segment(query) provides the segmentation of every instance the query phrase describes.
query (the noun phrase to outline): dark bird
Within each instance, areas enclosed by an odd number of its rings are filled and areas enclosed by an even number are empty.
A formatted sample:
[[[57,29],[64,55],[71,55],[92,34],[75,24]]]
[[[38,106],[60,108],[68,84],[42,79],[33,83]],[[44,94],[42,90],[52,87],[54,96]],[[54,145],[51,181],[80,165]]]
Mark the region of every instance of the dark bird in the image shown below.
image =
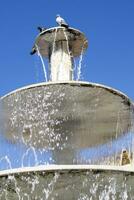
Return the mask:
[[[37,51],[36,47],[34,46],[33,45],[32,51],[29,53],[32,55],[36,53]]]
[[[41,26],[37,27],[37,28],[39,31],[41,33],[47,29],[44,27],[39,27]]]
[[[56,21],[59,26],[68,28],[69,26],[66,22],[62,17],[59,16],[61,15],[57,15],[56,17]]]

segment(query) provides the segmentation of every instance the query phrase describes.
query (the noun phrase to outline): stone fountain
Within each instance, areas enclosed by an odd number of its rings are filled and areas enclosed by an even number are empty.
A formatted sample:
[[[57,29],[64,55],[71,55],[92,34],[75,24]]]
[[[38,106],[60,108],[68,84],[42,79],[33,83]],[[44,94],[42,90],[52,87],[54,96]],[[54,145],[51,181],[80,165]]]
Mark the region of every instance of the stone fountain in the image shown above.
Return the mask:
[[[33,200],[43,199],[56,200],[73,200],[120,199],[133,199],[134,195],[133,166],[133,115],[134,106],[132,101],[123,93],[114,89],[100,84],[77,81],[73,80],[74,58],[82,55],[88,46],[88,42],[84,34],[78,30],[70,27],[66,28],[59,26],[42,31],[37,37],[34,45],[38,53],[49,60],[50,69],[49,82],[46,82],[32,85],[16,90],[6,95],[0,99],[0,162],[0,200],[8,199]]]

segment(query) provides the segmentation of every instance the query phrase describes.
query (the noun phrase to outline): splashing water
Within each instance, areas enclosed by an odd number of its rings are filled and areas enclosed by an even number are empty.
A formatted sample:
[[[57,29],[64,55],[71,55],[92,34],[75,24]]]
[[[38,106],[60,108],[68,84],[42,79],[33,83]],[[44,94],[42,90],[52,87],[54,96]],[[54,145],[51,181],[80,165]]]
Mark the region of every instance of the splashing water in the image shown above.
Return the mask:
[[[77,64],[76,66],[76,61],[73,57],[73,67],[72,80],[75,80],[75,74],[76,68]]]
[[[67,50],[70,57],[71,60],[71,53],[69,47],[69,42],[68,38],[65,27],[63,31],[64,31],[65,38],[67,42]],[[73,71],[72,67],[70,70]],[[72,75],[73,76],[73,72]],[[72,78],[73,78],[74,77],[72,77]]]
[[[89,134],[86,127],[90,118],[90,111],[93,121],[96,121],[96,118],[101,107],[100,105],[104,98],[104,91],[107,98],[107,92],[100,88],[90,88],[86,87],[82,92],[78,86],[76,87],[61,85],[39,87],[35,92],[35,87],[26,91],[22,91],[13,95],[9,95],[3,103],[6,104],[5,113],[8,111],[7,116],[4,120],[8,125],[5,130],[5,133],[10,131],[11,129],[14,134],[10,135],[12,143],[7,141],[3,137],[3,143],[9,147],[14,153],[17,152],[17,159],[8,151],[3,147],[3,158],[6,154],[11,160],[13,168],[16,164],[17,167],[24,166],[28,159],[27,167],[31,162],[31,166],[39,164],[53,163],[60,164],[64,162],[71,164],[100,164],[104,163],[109,165],[111,162],[115,165],[111,159],[113,160],[114,154],[116,159],[119,154],[119,158],[123,148],[124,149],[128,149],[132,142],[132,134],[127,134],[128,137],[125,136],[117,141],[117,136],[122,132],[123,125],[121,117],[122,117],[122,113],[114,111],[117,116],[115,124],[116,129],[114,138],[115,138],[117,142],[112,139],[107,143],[105,141],[105,145],[95,146],[95,148],[79,148],[75,152],[70,141],[75,137],[75,134],[82,138],[84,133]],[[80,101],[82,101],[85,94],[91,96],[92,92],[95,92],[95,99],[92,103],[87,101],[85,111],[83,111],[83,105],[80,110],[78,96],[81,92]],[[82,123],[84,122],[85,130],[79,132],[74,129],[78,125],[77,120]],[[45,152],[45,148],[50,150],[47,152],[41,155],[40,151]],[[83,113],[82,117],[78,117],[78,111]],[[93,125],[92,135],[96,129]],[[65,102],[68,97],[71,103]],[[68,158],[63,156],[66,155],[68,150]],[[70,119],[75,123],[70,124]],[[47,158],[51,156],[51,161]],[[86,139],[82,144],[86,143]],[[125,143],[121,142],[125,139]],[[68,114],[65,116],[65,111]],[[85,119],[82,118],[86,115]],[[20,163],[21,159],[23,164]],[[115,97],[113,97],[113,101]]]
[[[7,157],[9,156],[4,156],[6,157],[2,157],[0,160],[0,163],[4,162],[7,163],[7,167],[8,165],[7,169],[12,169],[12,166],[9,158]]]
[[[84,46],[85,42],[83,42],[83,44],[80,57],[77,71],[77,76],[76,80],[79,81],[81,77],[81,73],[82,65],[83,58]]]
[[[34,61],[35,73],[35,79],[37,84],[40,80],[39,75],[40,77],[39,68],[40,64],[40,60],[39,56],[37,60],[37,57],[34,57]],[[41,74],[42,76],[42,72],[41,70]]]
[[[53,49],[52,49],[52,55],[55,52],[55,46],[56,46],[57,31],[58,29],[56,28],[56,30],[54,34]],[[61,58],[60,65],[58,66],[58,77],[61,71],[61,68],[62,68],[62,59],[63,59],[63,57]],[[51,75],[52,76],[52,75]],[[51,78],[52,78],[52,77]]]
[[[98,147],[98,149],[89,150],[89,158],[88,158],[87,151],[82,154],[82,150],[80,147],[80,152],[70,151],[70,147],[72,144],[68,145],[70,140],[71,132],[73,127],[69,128],[70,122],[70,118],[73,119],[73,114],[76,113],[74,116],[74,121],[76,121],[77,111],[82,112],[83,108],[79,110],[80,107],[75,94],[81,93],[82,100],[85,94],[88,94],[90,98],[92,93],[89,92],[89,88],[86,87],[83,92],[76,87],[56,85],[54,90],[54,86],[44,87],[41,86],[35,93],[35,88],[27,90],[27,94],[25,90],[15,94],[9,95],[5,102],[7,106],[9,120],[8,121],[12,122],[10,130],[16,133],[18,127],[18,134],[16,134],[16,140],[11,144],[14,145],[18,142],[17,137],[21,137],[23,144],[31,146],[26,151],[22,156],[22,167],[35,165],[37,170],[41,159],[46,156],[43,152],[44,143],[42,144],[44,137],[46,142],[48,138],[48,147],[53,147],[52,155],[51,157],[56,159],[52,163],[52,165],[57,158],[57,164],[61,163],[61,159],[68,157],[70,164],[74,164],[78,163],[78,159],[84,159],[79,164],[89,164],[87,160],[92,159],[91,165],[94,161],[90,156],[106,158],[104,156],[110,157],[119,150],[114,148],[108,144],[107,146]],[[124,174],[116,172],[109,174],[102,172],[102,176],[91,171],[87,171],[72,173],[57,172],[56,174],[51,171],[49,172],[45,171],[45,167],[42,167],[43,171],[34,171],[26,173],[19,173],[12,176],[5,177],[0,176],[0,199],[9,199],[13,198],[14,200],[18,199],[22,200],[31,198],[36,199],[48,200],[52,199],[57,200],[62,200],[64,195],[66,200],[70,199],[86,200],[97,199],[104,200],[117,199],[130,200],[130,193],[134,192],[132,185],[133,178],[131,175],[128,179],[124,180]],[[87,115],[91,112],[93,120],[96,120],[98,108],[99,110],[104,98],[104,92],[102,88],[95,90],[90,86],[90,92],[92,89],[95,94],[95,99],[92,105],[90,101],[86,103],[89,109]],[[122,132],[121,113],[117,112],[118,113],[115,135],[115,139],[117,139],[120,132]],[[73,160],[72,156],[73,152],[75,154],[77,161],[74,163],[71,161]],[[116,150],[112,154],[106,152],[109,148]],[[114,145],[114,141],[112,141],[114,147],[121,145],[121,141]],[[70,105],[71,106],[66,117],[64,117],[63,113],[67,112]],[[8,157],[6,157],[0,161],[3,162],[5,160],[9,163]],[[71,99],[71,103],[67,104],[66,99]],[[67,132],[63,131],[62,126],[67,128]],[[125,147],[127,140],[125,137],[125,145],[122,144],[123,149]],[[38,143],[38,145],[34,147],[29,145],[33,144]],[[42,152],[42,158],[38,151],[38,150]],[[104,163],[104,159],[97,164]],[[79,136],[86,133],[82,131]],[[8,164],[10,169],[13,165]],[[82,120],[85,115],[83,111]],[[37,133],[41,136],[38,138],[36,133]],[[130,140],[128,140],[128,147],[130,144]],[[38,132],[35,130],[38,126]],[[60,114],[61,109],[64,111]],[[36,140],[32,140],[34,136]],[[7,139],[7,144],[10,144]],[[77,137],[78,135],[78,128],[77,130]],[[84,158],[85,155],[85,162]]]
[[[38,160],[36,152],[34,147],[31,147],[27,149],[26,153],[23,154],[21,164],[22,162],[22,167],[24,167],[25,166],[24,162],[25,160],[28,161],[30,156],[30,154],[31,152],[34,158],[34,166],[37,166],[38,164]],[[31,163],[27,164],[26,162],[26,166],[32,166],[31,165]],[[32,160],[32,162],[33,162],[33,161]]]
[[[65,30],[67,29],[62,30],[64,31],[65,38],[67,42],[67,50],[69,55],[70,55],[69,44],[68,37]]]
[[[40,58],[42,65],[45,79],[46,83],[48,81],[47,77],[47,73],[44,61],[42,55],[40,53],[38,46],[36,44],[37,53]]]
[[[111,172],[98,172],[86,171],[80,172],[72,171],[72,173],[68,172],[52,172],[48,173],[42,171],[38,172],[27,172],[26,174],[20,173],[18,178],[18,174],[13,175],[9,175],[7,180],[7,177],[3,177],[0,181],[0,200],[7,200],[11,199],[18,200],[18,199],[23,200],[31,199],[30,196],[32,199],[51,200],[62,200],[64,196],[64,200],[75,200],[73,199],[80,200],[114,200],[118,199],[123,200],[128,200],[133,199],[134,193],[133,181],[133,177],[128,174],[125,175],[124,173],[116,172],[112,174]]]
[[[48,185],[47,189],[45,188],[44,187],[43,194],[45,194],[45,199],[47,200],[52,192],[53,192],[55,185],[60,175],[59,173],[55,173],[54,178],[52,179]]]
[[[56,30],[54,34],[54,39],[52,49],[52,56],[55,51],[56,42],[57,34],[57,29],[58,31],[57,27],[55,30]],[[52,74],[50,69],[50,80],[52,80]]]

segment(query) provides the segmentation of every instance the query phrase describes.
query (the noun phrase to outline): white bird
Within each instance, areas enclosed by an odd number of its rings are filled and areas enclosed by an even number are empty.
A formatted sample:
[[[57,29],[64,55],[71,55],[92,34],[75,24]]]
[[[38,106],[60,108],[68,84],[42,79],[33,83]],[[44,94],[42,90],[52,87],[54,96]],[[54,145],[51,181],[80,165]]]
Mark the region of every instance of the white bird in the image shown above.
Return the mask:
[[[68,28],[69,26],[66,22],[62,17],[59,16],[61,15],[57,15],[56,17],[56,21],[59,26],[62,26]]]

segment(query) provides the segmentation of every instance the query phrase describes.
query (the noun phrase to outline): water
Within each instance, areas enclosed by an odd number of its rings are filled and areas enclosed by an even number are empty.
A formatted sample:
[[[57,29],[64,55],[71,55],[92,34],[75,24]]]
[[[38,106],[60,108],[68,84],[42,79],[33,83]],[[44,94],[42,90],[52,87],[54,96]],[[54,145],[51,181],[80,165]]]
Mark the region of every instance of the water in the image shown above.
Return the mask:
[[[72,170],[71,172],[67,171],[61,172],[53,172],[49,173],[45,172],[34,172],[26,173],[11,175],[8,176],[8,180],[6,177],[0,177],[0,200],[7,200],[11,199],[18,200],[30,199],[39,200],[37,199],[48,200],[64,200],[75,200],[97,200],[95,199],[102,200],[132,200],[134,196],[134,182],[132,174],[127,173],[107,171],[103,172],[91,171],[79,171]]]
[[[83,59],[84,45],[84,41],[83,44],[80,56],[79,61],[79,63],[77,69],[77,75],[76,80],[79,81],[81,77],[82,63]]]
[[[75,67],[70,69],[72,72],[72,80],[74,80],[79,81],[81,78],[82,68],[82,64],[83,58],[84,48],[85,42],[83,42],[83,47],[82,45],[81,53],[79,58],[74,59],[73,58],[73,55],[72,57],[71,52],[69,46],[69,41],[66,31],[66,29],[64,29],[64,32],[65,38],[67,42],[67,48],[68,56],[69,54],[71,61],[73,59],[73,61],[73,65],[75,65],[71,67]],[[75,75],[76,73],[76,77]]]
[[[66,42],[67,54],[69,55],[71,62],[73,57],[71,54],[69,46],[69,41],[68,36],[66,30],[66,29],[63,30],[65,37]],[[72,75],[71,80],[73,80],[73,67],[74,66],[70,65],[70,71]]]
[[[128,124],[132,124],[132,120],[129,111],[128,113],[129,107],[122,99],[122,97],[114,95],[103,88],[98,88],[76,85],[70,86],[72,85],[57,84],[55,85],[44,85],[27,89],[10,95],[1,101],[3,117],[1,114],[1,121],[0,148],[0,157],[3,158],[7,155],[13,168],[24,166],[35,166],[45,164],[93,164],[120,165],[122,150],[126,149],[130,157],[133,150],[133,140],[134,142],[133,132]],[[103,120],[100,124],[99,120],[101,116]],[[6,163],[6,168],[9,167]],[[98,126],[95,125],[97,121]],[[0,166],[1,170],[4,168]],[[104,111],[104,105],[106,108]],[[89,120],[91,123],[89,126]]]
[[[34,147],[31,147],[26,150],[26,153],[23,154],[21,164],[22,162],[22,167],[27,166],[32,166],[30,165],[35,166],[39,165],[38,164],[38,160],[36,150]],[[24,164],[25,160],[27,161],[28,159],[28,163]],[[32,155],[32,159],[30,158]],[[32,164],[31,162],[32,160]]]
[[[63,34],[61,34],[64,42],[61,44],[64,46],[60,46],[59,39],[59,34],[58,29],[55,29],[55,31],[53,37],[54,38],[52,46],[52,53],[50,61],[51,67],[51,71],[50,80],[57,80],[57,79],[62,81],[65,80],[77,80],[77,81],[81,79],[82,67],[83,56],[85,44],[85,42],[84,41],[81,49],[81,53],[79,57],[74,59],[69,45],[70,40],[68,37],[68,33],[66,29],[63,29]],[[62,48],[64,48],[64,53],[62,52]],[[52,73],[53,71],[53,75]]]
[[[55,51],[56,43],[57,33],[58,29],[56,28],[54,35],[54,39],[53,43],[52,52],[53,54]]]
[[[69,42],[68,37],[66,31],[66,29],[60,30],[60,31],[57,29],[56,28],[53,34],[52,55],[51,53],[50,60],[51,75],[50,79],[53,81],[65,81],[72,80],[73,73],[72,72],[72,59],[71,54],[69,48]],[[64,41],[60,42],[60,41],[59,35],[60,33]],[[59,31],[57,32],[57,30]],[[64,52],[63,50],[64,48]]]
[[[11,162],[7,155],[1,158],[0,159],[0,167],[1,165],[3,169],[12,169]]]
[[[74,85],[67,84],[43,85],[22,90],[8,96],[1,100],[1,117],[0,148],[0,170],[22,167],[21,170],[23,170],[27,167],[46,165],[58,164],[83,164],[110,165],[121,166],[121,154],[123,149],[127,149],[128,152],[133,153],[133,126],[130,128],[133,122],[133,112],[129,112],[131,107],[122,96],[114,94],[107,89],[95,86],[75,84]],[[47,172],[40,170],[37,172],[23,172],[18,174],[14,174],[6,176],[0,176],[0,200],[16,199],[25,200],[33,198],[35,200],[41,199],[44,200],[62,200],[64,195],[65,200],[102,199],[119,199],[128,200],[133,199],[134,188],[133,173],[110,171],[97,171],[85,170],[81,171],[75,170],[68,171],[64,170],[60,172]],[[133,168],[133,155],[131,165]],[[100,115],[102,120],[100,125]]]
[[[41,61],[43,69],[44,76],[46,83],[48,81],[46,68],[45,65],[42,55],[40,53],[38,46],[36,44],[37,53]]]
[[[36,44],[37,52],[37,53],[41,61],[42,69],[43,69],[44,81],[53,80],[53,79],[55,80],[56,79],[52,76],[63,77],[59,79],[62,80],[67,79],[67,80],[71,78],[71,80],[81,80],[82,68],[83,57],[84,49],[85,42],[84,41],[81,49],[81,53],[79,57],[74,59],[69,46],[69,40],[67,31],[63,27],[63,36],[65,37],[64,40],[66,41],[66,45],[64,47],[66,51],[66,54],[62,55],[62,54],[63,53],[58,50],[57,52],[57,41],[59,41],[58,28],[56,28],[53,34],[52,53],[52,54],[49,59],[50,59],[49,62],[50,62],[49,64],[47,60],[46,63],[45,63],[41,54],[38,46]],[[70,71],[68,71],[65,66],[63,70],[63,65],[66,65],[66,60],[68,60],[69,70]],[[50,64],[51,68],[49,71],[45,66]],[[39,68],[38,71],[38,75],[36,72],[36,79],[40,80],[39,79]],[[54,64],[53,62],[52,64],[52,57],[53,59],[54,57]],[[74,62],[76,66],[71,66],[74,65]],[[54,66],[53,69],[52,68],[53,64]],[[57,59],[57,63],[55,63],[56,61]],[[54,74],[57,73],[55,76]],[[53,70],[53,74],[54,73],[53,75],[52,72]],[[54,56],[55,55],[56,59]],[[55,51],[55,54],[54,53]],[[55,72],[56,71],[58,72]]]

